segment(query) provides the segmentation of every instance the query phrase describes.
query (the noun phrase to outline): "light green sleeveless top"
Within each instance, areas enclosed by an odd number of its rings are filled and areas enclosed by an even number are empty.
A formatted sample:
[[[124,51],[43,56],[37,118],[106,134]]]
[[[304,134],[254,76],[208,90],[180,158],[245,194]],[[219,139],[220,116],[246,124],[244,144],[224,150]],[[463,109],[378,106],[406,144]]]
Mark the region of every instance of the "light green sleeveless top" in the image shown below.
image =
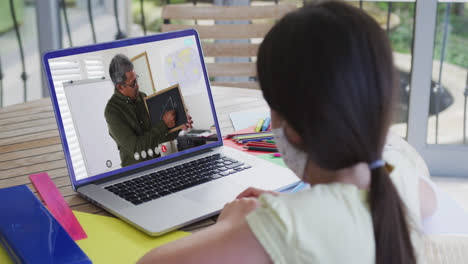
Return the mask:
[[[334,183],[314,185],[311,189],[289,195],[274,196],[266,194],[259,198],[261,206],[247,216],[249,226],[274,263],[283,263],[287,264],[300,263],[314,263],[341,264],[346,263],[375,264],[375,244],[372,219],[366,199],[367,193],[350,184]],[[399,150],[385,150],[384,159],[395,167],[390,176],[408,210],[412,243],[419,263],[423,263],[423,244],[421,236],[421,226],[419,206],[418,169],[412,161],[406,158]]]

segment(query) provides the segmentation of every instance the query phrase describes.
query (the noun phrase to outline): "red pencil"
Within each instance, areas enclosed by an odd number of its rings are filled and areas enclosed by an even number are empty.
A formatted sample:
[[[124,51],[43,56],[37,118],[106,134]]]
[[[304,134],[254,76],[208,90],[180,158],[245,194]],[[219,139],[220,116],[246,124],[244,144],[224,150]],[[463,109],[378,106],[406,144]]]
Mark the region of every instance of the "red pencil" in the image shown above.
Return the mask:
[[[272,143],[255,142],[248,142],[244,145],[249,146],[256,146],[261,147],[276,148],[276,145]]]

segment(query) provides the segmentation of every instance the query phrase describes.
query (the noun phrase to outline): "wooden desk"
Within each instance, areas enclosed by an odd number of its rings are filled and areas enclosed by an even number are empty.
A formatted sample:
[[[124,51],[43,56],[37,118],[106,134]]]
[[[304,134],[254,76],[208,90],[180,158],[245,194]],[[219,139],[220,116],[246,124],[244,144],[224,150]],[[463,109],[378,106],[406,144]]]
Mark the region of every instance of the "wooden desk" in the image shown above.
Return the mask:
[[[57,127],[55,118],[50,99],[48,98],[6,107],[0,110],[0,188],[26,184],[36,193],[35,189],[28,177],[32,173],[47,172],[55,183],[69,205],[74,210],[103,215],[109,215],[108,213],[84,200],[72,190]],[[223,136],[234,131],[229,117],[229,113],[240,111],[252,111],[265,112],[269,109],[262,96],[261,91],[236,88],[218,87],[212,87],[213,94],[219,122]],[[413,158],[418,163],[420,168],[426,168],[425,175],[429,175],[424,162],[417,153],[406,141],[395,135],[390,134],[387,142],[406,151],[408,157]],[[195,224],[184,229],[190,231],[214,223],[213,219]]]
[[[27,176],[41,172],[47,172],[54,182],[65,199],[72,209],[89,213],[105,215],[110,215],[100,208],[91,204],[72,190],[57,126],[50,98],[38,100],[6,107],[0,110],[0,188],[26,184],[37,194],[37,192]],[[222,135],[233,132],[233,128],[228,113],[240,111],[268,111],[268,107],[262,96],[261,91],[237,88],[217,87],[212,87],[213,95]],[[186,230],[209,224],[205,221]]]

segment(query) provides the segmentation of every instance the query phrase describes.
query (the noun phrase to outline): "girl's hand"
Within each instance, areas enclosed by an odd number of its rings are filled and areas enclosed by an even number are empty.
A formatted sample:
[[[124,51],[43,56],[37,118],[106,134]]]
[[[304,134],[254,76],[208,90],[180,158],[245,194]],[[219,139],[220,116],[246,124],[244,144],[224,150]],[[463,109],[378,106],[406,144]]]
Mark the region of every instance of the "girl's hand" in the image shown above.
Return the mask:
[[[257,198],[261,195],[265,193],[271,194],[275,196],[281,195],[280,194],[279,192],[264,190],[252,187],[249,187],[237,196],[237,199],[244,198]]]
[[[162,263],[201,263],[250,264],[272,263],[271,259],[263,247],[258,241],[248,225],[245,216],[257,208],[258,204],[257,200],[253,198],[242,198],[226,204],[220,215],[216,224],[190,235],[173,242],[154,249],[148,253],[138,262],[139,264]]]
[[[232,202],[226,204],[223,209],[218,218],[217,223],[240,223],[245,219],[246,215],[255,210],[258,206],[258,200],[254,198],[240,198],[242,199],[237,199]]]

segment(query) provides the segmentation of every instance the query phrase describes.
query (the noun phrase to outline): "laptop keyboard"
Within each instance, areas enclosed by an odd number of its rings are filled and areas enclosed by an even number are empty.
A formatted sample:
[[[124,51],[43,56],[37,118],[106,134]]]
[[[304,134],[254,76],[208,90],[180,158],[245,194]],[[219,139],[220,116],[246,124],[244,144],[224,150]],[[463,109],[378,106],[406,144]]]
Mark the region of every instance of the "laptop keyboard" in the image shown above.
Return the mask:
[[[252,167],[220,154],[215,154],[203,158],[192,161],[170,168],[142,176],[109,186],[105,187],[105,189],[136,205],[144,203],[176,192],[232,174]]]

